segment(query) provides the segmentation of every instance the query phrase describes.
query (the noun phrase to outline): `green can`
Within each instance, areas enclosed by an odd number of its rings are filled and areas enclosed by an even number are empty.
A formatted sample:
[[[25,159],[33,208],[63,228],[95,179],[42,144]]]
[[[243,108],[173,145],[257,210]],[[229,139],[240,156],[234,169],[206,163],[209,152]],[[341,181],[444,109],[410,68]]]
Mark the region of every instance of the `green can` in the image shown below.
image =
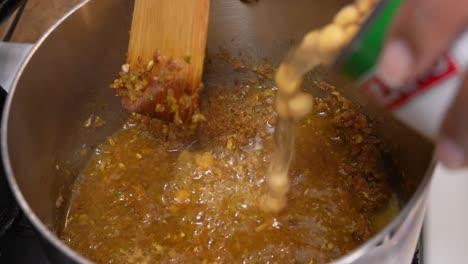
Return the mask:
[[[335,63],[335,66],[339,72],[343,74],[347,77],[357,81],[364,81],[372,72],[375,67],[380,54],[382,50],[386,35],[394,16],[398,10],[403,1],[401,0],[382,0],[377,5],[372,13],[367,20],[362,26],[360,30],[346,48],[342,50]]]

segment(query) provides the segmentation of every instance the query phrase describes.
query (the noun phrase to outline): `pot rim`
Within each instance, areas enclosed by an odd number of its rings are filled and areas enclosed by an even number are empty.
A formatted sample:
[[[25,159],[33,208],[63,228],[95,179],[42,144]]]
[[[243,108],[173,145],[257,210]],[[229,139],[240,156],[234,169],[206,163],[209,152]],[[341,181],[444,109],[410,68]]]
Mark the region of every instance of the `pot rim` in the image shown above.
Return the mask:
[[[7,180],[12,191],[21,208],[34,227],[46,240],[72,260],[78,263],[91,264],[92,262],[70,247],[65,243],[42,222],[29,205],[21,191],[13,172],[10,160],[8,144],[8,126],[13,96],[16,90],[17,85],[21,77],[24,70],[33,56],[52,32],[56,29],[69,17],[92,0],[83,0],[50,27],[44,35],[36,42],[24,61],[16,74],[7,99],[2,116],[1,127],[2,138],[1,139],[1,152]],[[429,165],[424,176],[415,192],[395,218],[383,229],[370,239],[351,251],[335,260],[331,263],[340,264],[351,263],[359,259],[362,255],[376,247],[379,242],[383,241],[390,232],[396,229],[402,224],[425,191],[428,188],[436,163],[434,159]]]

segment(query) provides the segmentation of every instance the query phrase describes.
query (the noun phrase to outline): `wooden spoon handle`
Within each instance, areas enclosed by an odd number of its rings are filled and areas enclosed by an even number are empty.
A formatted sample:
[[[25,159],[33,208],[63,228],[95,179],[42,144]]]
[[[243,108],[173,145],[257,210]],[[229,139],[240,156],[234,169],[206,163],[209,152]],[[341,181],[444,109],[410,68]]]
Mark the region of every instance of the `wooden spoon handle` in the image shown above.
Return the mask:
[[[128,70],[136,76],[126,76],[130,78],[142,80],[145,87],[129,87],[133,89],[140,89],[140,92],[131,92],[131,94],[122,94],[125,107],[133,111],[140,112],[154,116],[179,122],[188,122],[198,106],[206,44],[206,39],[210,4],[209,0],[135,0],[132,24],[127,58]],[[141,77],[142,73],[146,69],[145,77]]]

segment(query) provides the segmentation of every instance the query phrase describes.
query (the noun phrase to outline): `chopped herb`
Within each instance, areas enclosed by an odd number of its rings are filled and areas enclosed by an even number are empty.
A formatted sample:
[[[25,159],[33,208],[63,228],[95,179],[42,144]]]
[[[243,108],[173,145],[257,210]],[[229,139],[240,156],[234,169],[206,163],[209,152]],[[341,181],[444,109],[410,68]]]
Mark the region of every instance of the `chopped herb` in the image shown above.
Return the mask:
[[[184,56],[184,60],[187,64],[191,64],[192,60],[191,56],[186,56],[185,58]]]
[[[94,128],[96,128],[101,127],[105,125],[105,121],[99,116],[96,116],[94,120]]]

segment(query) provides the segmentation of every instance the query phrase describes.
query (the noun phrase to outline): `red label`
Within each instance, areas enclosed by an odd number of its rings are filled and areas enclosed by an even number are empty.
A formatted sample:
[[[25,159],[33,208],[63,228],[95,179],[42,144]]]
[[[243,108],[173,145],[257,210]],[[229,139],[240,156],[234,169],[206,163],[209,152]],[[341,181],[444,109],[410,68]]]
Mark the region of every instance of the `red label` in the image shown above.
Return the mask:
[[[454,60],[448,56],[444,56],[432,69],[430,72],[418,80],[410,84],[398,89],[392,88],[385,84],[375,76],[373,76],[369,79],[365,81],[361,87],[362,91],[366,93],[377,101],[376,102],[390,110],[394,109],[410,101],[414,97],[434,87],[443,80],[445,80],[454,75],[458,72],[458,68]]]

